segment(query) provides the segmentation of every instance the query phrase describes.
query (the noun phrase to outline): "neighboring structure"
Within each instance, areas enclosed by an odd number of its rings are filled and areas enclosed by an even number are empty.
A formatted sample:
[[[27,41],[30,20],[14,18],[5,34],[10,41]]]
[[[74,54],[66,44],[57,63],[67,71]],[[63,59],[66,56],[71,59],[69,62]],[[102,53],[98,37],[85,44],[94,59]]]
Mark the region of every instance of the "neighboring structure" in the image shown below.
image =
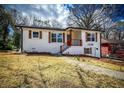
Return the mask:
[[[69,27],[65,29],[53,28],[34,27],[33,27],[29,26],[16,26],[21,29],[22,33],[22,38],[21,43],[22,41],[22,48],[21,46],[22,52],[27,52],[44,53],[48,53],[57,54],[59,53],[67,55],[86,55],[95,57],[99,57],[101,56],[100,41],[100,31],[90,30],[88,30],[80,28]]]
[[[102,56],[107,56],[112,55],[121,56],[119,57],[123,56],[124,58],[124,41],[122,40],[110,40],[102,38],[101,41],[101,52]]]
[[[110,55],[112,51],[111,46],[111,45],[107,40],[102,38],[101,41],[101,50],[102,54],[101,52],[102,56],[104,56],[106,57]]]

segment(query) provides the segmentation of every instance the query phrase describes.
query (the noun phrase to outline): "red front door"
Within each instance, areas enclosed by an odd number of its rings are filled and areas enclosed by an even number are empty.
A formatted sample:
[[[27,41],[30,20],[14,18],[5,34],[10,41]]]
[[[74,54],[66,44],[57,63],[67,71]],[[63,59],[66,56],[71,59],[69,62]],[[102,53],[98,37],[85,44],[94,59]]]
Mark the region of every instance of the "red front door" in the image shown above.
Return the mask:
[[[67,35],[67,45],[70,46],[71,46],[71,35]]]

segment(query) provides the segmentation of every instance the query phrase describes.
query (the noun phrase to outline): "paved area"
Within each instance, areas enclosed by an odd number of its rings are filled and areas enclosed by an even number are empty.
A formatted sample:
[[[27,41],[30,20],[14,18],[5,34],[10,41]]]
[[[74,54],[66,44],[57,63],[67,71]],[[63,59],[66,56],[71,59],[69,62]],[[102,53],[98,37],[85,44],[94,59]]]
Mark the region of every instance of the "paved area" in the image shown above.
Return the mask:
[[[61,59],[66,60],[64,61],[73,65],[78,66],[84,69],[85,70],[93,71],[94,72],[100,74],[109,75],[107,76],[114,77],[115,78],[124,80],[124,72],[117,71],[104,68],[101,67],[88,64],[82,62],[82,63],[78,61],[76,61],[67,57],[61,57]]]

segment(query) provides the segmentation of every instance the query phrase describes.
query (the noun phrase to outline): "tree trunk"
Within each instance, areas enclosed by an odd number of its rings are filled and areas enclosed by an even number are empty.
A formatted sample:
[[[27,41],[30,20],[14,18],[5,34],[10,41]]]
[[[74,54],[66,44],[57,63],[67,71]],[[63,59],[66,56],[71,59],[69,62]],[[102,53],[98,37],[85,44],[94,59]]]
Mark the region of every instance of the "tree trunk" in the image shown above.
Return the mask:
[[[3,35],[3,41],[2,48],[5,49],[7,48],[8,34],[7,27],[9,26],[5,26],[4,28]]]

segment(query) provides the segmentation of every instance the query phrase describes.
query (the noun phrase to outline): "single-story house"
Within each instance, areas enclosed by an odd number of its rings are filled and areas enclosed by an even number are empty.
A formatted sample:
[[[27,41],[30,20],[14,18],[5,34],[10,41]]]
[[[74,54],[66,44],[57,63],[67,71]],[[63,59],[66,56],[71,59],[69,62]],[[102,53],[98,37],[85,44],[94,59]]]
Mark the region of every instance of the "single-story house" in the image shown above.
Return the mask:
[[[65,29],[56,28],[42,27],[24,26],[15,26],[21,30],[21,37],[22,35],[21,42],[21,50],[22,52],[45,53],[57,54],[60,53],[64,55],[84,55],[96,57],[101,57],[101,49],[100,45],[101,39],[101,32],[96,30],[90,30],[81,28],[73,27],[69,27]]]

